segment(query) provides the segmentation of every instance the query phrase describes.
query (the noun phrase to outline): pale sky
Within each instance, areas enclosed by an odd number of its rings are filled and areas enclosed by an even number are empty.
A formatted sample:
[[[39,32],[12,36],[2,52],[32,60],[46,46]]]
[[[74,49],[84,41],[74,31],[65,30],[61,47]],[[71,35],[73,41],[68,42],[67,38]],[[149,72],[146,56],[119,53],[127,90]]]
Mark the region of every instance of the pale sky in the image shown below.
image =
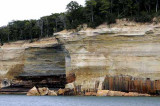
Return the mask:
[[[66,5],[71,1],[76,1],[80,4],[83,5],[85,4],[85,0],[0,0],[0,26],[6,25],[13,20],[17,20],[32,19],[38,19],[43,16],[50,15],[53,13],[57,13],[64,12],[66,9]]]

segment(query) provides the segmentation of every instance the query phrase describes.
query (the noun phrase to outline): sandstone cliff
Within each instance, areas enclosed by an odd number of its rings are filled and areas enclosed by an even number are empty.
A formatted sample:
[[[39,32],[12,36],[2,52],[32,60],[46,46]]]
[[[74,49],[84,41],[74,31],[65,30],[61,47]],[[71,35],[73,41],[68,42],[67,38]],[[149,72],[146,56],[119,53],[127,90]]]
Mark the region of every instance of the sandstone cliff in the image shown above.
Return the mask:
[[[38,47],[50,47],[56,45],[63,45],[63,49],[65,50],[65,64],[63,64],[67,76],[75,75],[73,82],[80,91],[88,90],[93,91],[99,89],[117,90],[120,91],[131,92],[129,91],[144,93],[150,93],[157,94],[160,89],[160,55],[160,24],[154,24],[150,23],[142,24],[120,20],[116,22],[118,23],[108,26],[104,24],[100,26],[95,29],[85,29],[78,32],[72,32],[64,31],[57,33],[51,38],[46,39],[31,43],[21,42],[16,42],[2,46],[0,49],[0,56],[3,58],[0,58],[0,72],[1,78],[12,77],[17,75],[23,73],[25,68],[26,64],[28,65],[30,61],[26,61],[25,53],[28,50],[25,48]],[[39,67],[34,73],[42,71]],[[33,51],[29,51],[30,54]],[[13,72],[15,74],[9,74]],[[27,69],[25,72],[29,70]],[[36,61],[33,62],[36,63]]]
[[[70,55],[70,59],[67,62],[66,72],[68,76],[71,73],[75,73],[76,77],[75,84],[80,87],[81,91],[86,90],[106,89],[122,91],[131,91],[147,93],[154,93],[160,90],[160,85],[159,81],[160,77],[160,60],[159,62],[160,54],[160,24],[152,24],[148,23],[144,24],[137,23],[124,21],[120,20],[116,24],[106,27],[106,25],[102,25],[94,29],[90,29],[82,30],[77,33],[66,33],[60,32],[55,35],[59,42],[65,45],[65,47],[68,51]],[[106,82],[103,81],[107,78]]]
[[[13,77],[15,73],[16,75],[24,70],[24,64],[26,60],[27,55],[26,55],[29,50],[26,49],[31,48],[38,48],[51,47],[56,44],[57,44],[57,42],[55,38],[46,38],[48,39],[44,39],[31,43],[28,42],[30,41],[20,41],[8,43],[1,47],[0,48],[0,74],[1,78],[5,77],[9,74],[11,74],[11,76],[8,76],[7,77]]]

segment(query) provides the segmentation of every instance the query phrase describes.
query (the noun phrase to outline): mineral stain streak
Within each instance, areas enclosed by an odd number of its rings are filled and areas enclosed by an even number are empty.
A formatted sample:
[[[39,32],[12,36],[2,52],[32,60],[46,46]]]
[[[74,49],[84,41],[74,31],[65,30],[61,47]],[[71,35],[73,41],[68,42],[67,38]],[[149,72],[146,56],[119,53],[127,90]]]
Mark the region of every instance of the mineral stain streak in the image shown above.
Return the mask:
[[[149,78],[145,79],[141,78],[136,78],[129,76],[106,76],[104,81],[103,84],[103,89],[106,90],[118,91],[127,92],[136,92],[145,94],[145,93],[153,95],[160,95],[160,80],[155,80],[151,81]]]

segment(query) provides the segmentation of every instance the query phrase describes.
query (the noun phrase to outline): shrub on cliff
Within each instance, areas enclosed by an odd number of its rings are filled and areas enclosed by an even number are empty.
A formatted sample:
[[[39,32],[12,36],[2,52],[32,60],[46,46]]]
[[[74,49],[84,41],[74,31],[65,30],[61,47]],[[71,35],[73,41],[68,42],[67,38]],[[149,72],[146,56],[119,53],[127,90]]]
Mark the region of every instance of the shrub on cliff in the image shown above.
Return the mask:
[[[153,16],[145,12],[141,12],[141,14],[136,16],[135,17],[135,21],[138,22],[152,22]]]

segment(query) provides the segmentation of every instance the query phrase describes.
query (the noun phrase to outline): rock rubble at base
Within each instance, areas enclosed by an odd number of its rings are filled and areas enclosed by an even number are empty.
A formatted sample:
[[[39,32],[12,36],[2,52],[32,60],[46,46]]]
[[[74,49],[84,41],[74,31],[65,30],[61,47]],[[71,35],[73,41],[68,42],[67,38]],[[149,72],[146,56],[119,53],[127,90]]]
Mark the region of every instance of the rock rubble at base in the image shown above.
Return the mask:
[[[34,87],[28,91],[27,96],[40,96],[40,94],[37,89],[38,88]]]
[[[57,94],[54,90],[50,90],[47,88],[46,87],[40,88],[33,87],[33,88],[28,91],[27,96],[43,96],[47,95],[52,96],[57,96]]]
[[[142,94],[134,92],[129,92],[129,93],[117,91],[103,90],[98,90],[96,97],[97,96],[125,96],[129,97],[140,96],[152,96],[148,94]]]
[[[74,89],[70,89],[68,88],[62,89],[60,88],[57,92],[53,90],[50,90],[47,88],[46,87],[40,88],[33,87],[32,89],[28,91],[27,96],[47,96],[45,95],[54,96],[60,95],[63,96],[73,96],[73,95],[75,96],[80,94],[81,93],[77,93]],[[96,92],[86,92],[82,95],[80,96],[119,96],[132,97],[143,96],[147,97],[152,95],[147,94],[143,94],[135,92],[127,92],[129,93],[125,92],[117,91],[103,90],[99,90]]]
[[[87,92],[86,91],[85,96],[96,96],[98,94],[95,92]]]
[[[57,96],[57,93],[53,90],[49,90],[48,95],[51,96]]]

